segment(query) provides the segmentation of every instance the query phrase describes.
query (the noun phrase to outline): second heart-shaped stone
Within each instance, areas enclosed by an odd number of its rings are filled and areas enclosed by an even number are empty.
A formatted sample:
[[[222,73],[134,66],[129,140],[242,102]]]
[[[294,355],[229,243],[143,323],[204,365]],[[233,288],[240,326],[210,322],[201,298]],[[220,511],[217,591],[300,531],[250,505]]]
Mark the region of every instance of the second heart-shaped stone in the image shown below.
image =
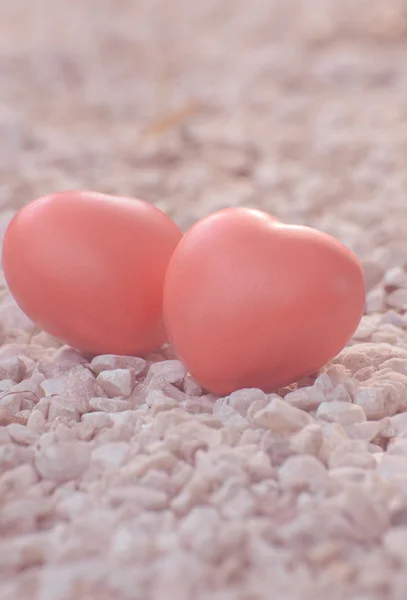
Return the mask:
[[[294,382],[318,370],[345,346],[358,326],[365,305],[365,280],[360,262],[352,252],[337,240],[324,233],[307,227],[282,224],[268,214],[255,210],[239,208],[222,210],[201,220],[186,233],[172,257],[167,272],[164,293],[164,315],[169,337],[178,355],[192,375],[207,389],[222,396],[240,388],[259,388],[269,392]]]

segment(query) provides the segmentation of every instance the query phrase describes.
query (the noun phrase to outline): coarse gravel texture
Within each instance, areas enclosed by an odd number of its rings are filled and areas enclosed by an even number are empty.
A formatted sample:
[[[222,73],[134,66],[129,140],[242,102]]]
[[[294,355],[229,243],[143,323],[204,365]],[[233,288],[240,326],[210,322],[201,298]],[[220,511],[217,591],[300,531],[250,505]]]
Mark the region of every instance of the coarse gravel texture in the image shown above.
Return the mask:
[[[68,188],[96,189],[108,193],[136,195],[158,203],[184,228],[219,207],[241,205],[263,208],[288,221],[313,225],[338,237],[362,258],[368,283],[367,311],[350,345],[317,376],[268,396],[258,390],[240,390],[223,399],[205,393],[168,349],[144,359],[112,356],[95,357],[91,362],[38,330],[15,307],[1,278],[0,417],[0,600],[45,600],[405,600],[407,585],[407,269],[407,0],[207,0],[195,3],[179,0],[18,0],[0,1],[0,234],[17,208],[38,195]]]

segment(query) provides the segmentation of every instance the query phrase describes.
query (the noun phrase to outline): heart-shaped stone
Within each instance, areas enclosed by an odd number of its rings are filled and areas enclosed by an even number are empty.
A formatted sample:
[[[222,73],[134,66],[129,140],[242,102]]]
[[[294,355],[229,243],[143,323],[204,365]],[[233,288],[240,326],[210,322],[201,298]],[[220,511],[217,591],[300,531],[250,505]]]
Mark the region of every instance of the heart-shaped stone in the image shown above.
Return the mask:
[[[289,384],[318,370],[344,347],[355,331],[363,313],[365,301],[365,282],[361,264],[351,251],[331,236],[309,227],[287,225],[260,211],[241,208],[223,209],[199,221],[183,237],[169,263],[164,288],[164,316],[170,341],[179,357],[198,382],[213,393],[225,395],[239,388],[259,388],[269,392]]]
[[[169,259],[182,236],[181,232],[172,220],[153,205],[138,199],[117,197],[85,191],[52,194],[31,202],[19,211],[7,228],[3,248],[3,267],[10,290],[21,309],[41,328],[63,341],[86,353],[95,354],[128,354],[143,355],[159,348],[166,340],[162,309],[163,284]]]

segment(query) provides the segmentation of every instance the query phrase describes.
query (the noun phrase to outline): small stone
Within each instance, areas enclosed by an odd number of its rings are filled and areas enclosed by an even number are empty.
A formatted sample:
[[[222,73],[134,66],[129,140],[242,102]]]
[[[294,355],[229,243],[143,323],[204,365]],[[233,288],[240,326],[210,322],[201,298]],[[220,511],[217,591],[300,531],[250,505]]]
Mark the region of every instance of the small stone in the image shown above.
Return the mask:
[[[353,337],[354,340],[363,341],[370,339],[372,335],[375,331],[377,327],[377,322],[373,320],[373,318],[369,315],[362,317],[362,318],[356,331]]]
[[[179,403],[174,399],[169,397],[162,392],[158,390],[152,389],[147,395],[145,402],[152,409],[152,413],[155,414],[158,412],[170,410],[179,406]]]
[[[326,401],[326,395],[321,387],[313,385],[295,390],[289,393],[285,396],[284,401],[296,408],[303,411],[311,411],[317,409],[321,402]]]
[[[394,415],[398,409],[398,401],[395,389],[391,384],[385,384],[381,386],[367,387],[361,387],[356,394],[355,403],[363,408],[365,414],[368,420],[379,420],[385,417]]]
[[[393,310],[388,310],[382,317],[380,324],[390,324],[398,328],[403,329],[407,329],[407,319],[403,316]]]
[[[319,456],[323,443],[324,437],[322,428],[317,424],[311,424],[306,426],[299,432],[292,437],[290,441],[292,446],[298,453]]]
[[[407,483],[407,456],[385,453],[375,455],[377,463],[377,471],[380,477],[385,480],[395,485],[398,479],[401,483],[404,490]]]
[[[72,402],[62,397],[53,397],[49,404],[48,415],[49,420],[52,421],[58,418],[66,418],[70,420],[79,421],[79,413],[72,404]]]
[[[393,527],[384,534],[383,541],[384,546],[387,552],[392,556],[398,560],[405,566],[407,563],[407,526],[403,525],[405,526]]]
[[[369,260],[363,260],[362,265],[366,282],[366,287],[368,292],[378,285],[383,279],[384,271],[381,265],[373,261]]]
[[[300,492],[305,490],[314,492],[326,486],[328,479],[328,473],[321,461],[312,455],[302,455],[288,458],[278,470],[278,478],[281,486],[286,490]]]
[[[3,380],[8,379],[12,380],[16,383],[20,383],[24,377],[26,373],[26,368],[25,364],[21,358],[16,356],[1,360],[0,361],[0,379]]]
[[[342,362],[343,366],[347,369],[353,374],[357,371],[365,367],[371,366],[372,362],[370,358],[361,352],[356,351],[352,351],[352,347],[343,352],[342,357]]]
[[[397,309],[402,310],[407,310],[407,288],[399,288],[388,294],[386,302],[390,306]]]
[[[334,401],[330,402],[325,402],[321,403],[317,411],[316,416],[329,422],[337,422],[343,425],[354,423],[358,423],[366,421],[366,416],[362,407],[349,402]]]
[[[244,428],[248,426],[247,420],[235,409],[228,405],[218,405],[218,407],[214,407],[214,411],[213,414],[218,417],[223,424],[227,427],[235,428]]]
[[[27,424],[27,428],[40,434],[44,431],[46,421],[43,414],[40,410],[33,410],[28,419]]]
[[[104,371],[122,369],[130,369],[133,373],[134,376],[141,374],[144,370],[147,364],[145,360],[139,357],[123,356],[108,354],[97,356],[91,361],[90,366],[91,370],[97,375]]]
[[[91,454],[91,461],[101,463],[104,468],[118,468],[123,465],[129,452],[129,444],[121,441],[102,445],[93,450]]]
[[[381,368],[381,370],[388,369],[390,369],[397,372],[407,376],[407,359],[393,358],[392,358],[382,363]]]
[[[0,397],[2,394],[2,392],[9,392],[16,384],[16,382],[10,379],[2,379],[4,380],[0,381]]]
[[[59,379],[45,379],[40,385],[46,396],[51,396],[58,395],[62,393],[66,387],[66,378],[61,378]]]
[[[203,391],[202,388],[199,383],[197,383],[193,377],[189,374],[187,374],[184,379],[183,384],[183,390],[187,395],[192,396],[197,396],[197,397],[201,396]]]
[[[134,375],[130,369],[115,369],[113,370],[107,370],[100,372],[96,379],[97,382],[108,396],[111,398],[119,396],[128,397],[131,393],[135,382]]]
[[[365,309],[367,313],[374,313],[383,312],[385,304],[385,292],[383,287],[379,286],[370,291],[367,295],[366,300],[366,304]]]
[[[73,442],[64,442],[57,444],[49,444],[37,450],[35,456],[35,466],[42,478],[61,483],[75,479],[81,476],[88,466],[90,458],[90,453],[88,445],[84,442],[77,441]]]
[[[163,382],[173,384],[182,382],[187,373],[185,367],[179,360],[165,360],[152,364],[149,369],[146,379],[145,385],[148,386],[151,381],[157,378],[163,381]]]
[[[359,467],[367,469],[374,469],[376,466],[376,462],[374,456],[369,452],[367,443],[361,440],[354,440],[350,441],[345,441],[341,444],[339,444],[330,452],[328,460],[329,467],[330,469],[342,467]]]
[[[390,269],[385,273],[384,278],[384,282],[385,286],[400,288],[404,288],[407,287],[407,273],[401,266],[397,266]]]
[[[23,425],[17,423],[13,423],[9,425],[8,424],[7,429],[11,440],[18,444],[27,446],[35,444],[39,440],[39,435],[34,431]]]
[[[294,432],[300,430],[313,421],[312,417],[307,413],[292,406],[276,395],[266,407],[254,414],[252,419],[254,426],[261,427],[277,432],[284,431],[290,431]]]
[[[92,398],[90,401],[90,406],[93,410],[106,412],[111,413],[121,412],[123,411],[130,410],[134,407],[131,402],[124,400],[120,398]]]
[[[242,389],[234,392],[228,396],[217,399],[213,406],[213,413],[218,415],[218,411],[223,409],[221,407],[230,407],[239,413],[243,417],[245,418],[249,409],[255,401],[263,402],[265,406],[268,402],[267,395],[262,391],[258,389]]]
[[[7,393],[0,395],[0,409],[5,409],[12,414],[18,413],[21,409],[21,404],[23,396],[19,393]]]
[[[346,432],[350,439],[361,440],[368,442],[370,442],[378,435],[381,430],[381,421],[366,421],[364,422],[359,422],[347,424],[348,425],[344,424],[344,428]]]

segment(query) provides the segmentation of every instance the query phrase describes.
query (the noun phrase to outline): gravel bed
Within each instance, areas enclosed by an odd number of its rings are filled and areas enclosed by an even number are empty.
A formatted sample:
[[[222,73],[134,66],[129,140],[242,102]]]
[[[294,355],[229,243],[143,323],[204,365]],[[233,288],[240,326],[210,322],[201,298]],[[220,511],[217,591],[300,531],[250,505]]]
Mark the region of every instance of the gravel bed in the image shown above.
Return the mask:
[[[0,11],[0,237],[17,208],[33,198],[52,191],[75,188],[138,196],[157,203],[185,229],[200,217],[224,206],[251,206],[268,210],[284,221],[315,226],[338,237],[362,258],[368,285],[365,316],[349,346],[317,375],[268,396],[259,390],[240,390],[223,399],[204,392],[168,348],[148,357],[97,356],[90,361],[34,327],[13,303],[0,272],[0,600],[346,600],[406,600],[407,574],[407,73],[407,0],[368,0],[355,6],[353,0],[209,0],[200,3],[178,0],[1,1]]]

